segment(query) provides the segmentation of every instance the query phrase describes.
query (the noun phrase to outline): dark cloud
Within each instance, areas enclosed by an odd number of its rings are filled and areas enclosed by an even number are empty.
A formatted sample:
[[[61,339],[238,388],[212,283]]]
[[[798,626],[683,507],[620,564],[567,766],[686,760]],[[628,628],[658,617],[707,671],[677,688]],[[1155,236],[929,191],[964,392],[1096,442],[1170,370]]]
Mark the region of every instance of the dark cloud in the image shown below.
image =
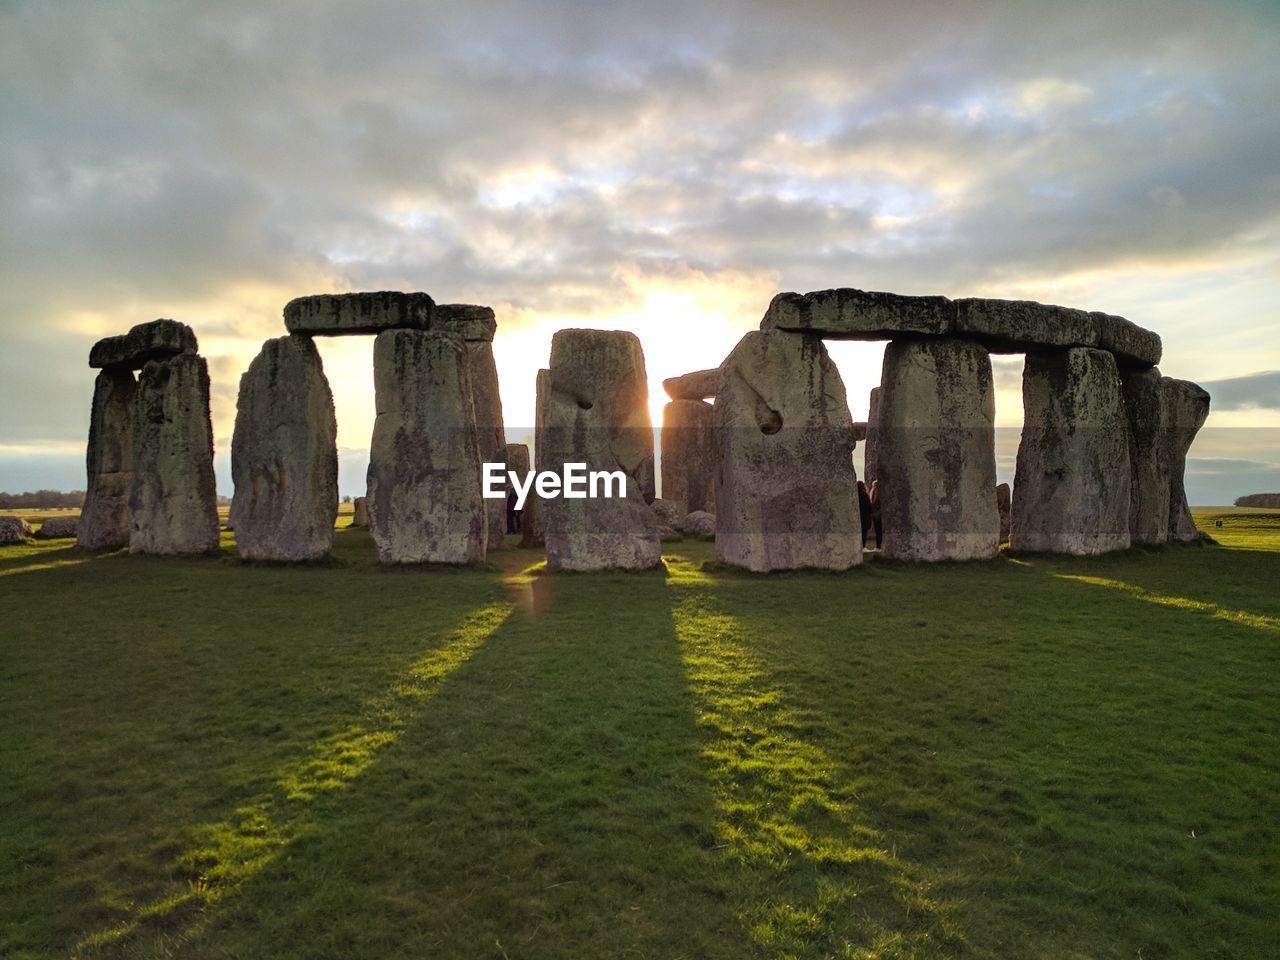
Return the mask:
[[[1267,371],[1238,377],[1206,382],[1201,385],[1210,393],[1212,410],[1280,409],[1280,371]]]

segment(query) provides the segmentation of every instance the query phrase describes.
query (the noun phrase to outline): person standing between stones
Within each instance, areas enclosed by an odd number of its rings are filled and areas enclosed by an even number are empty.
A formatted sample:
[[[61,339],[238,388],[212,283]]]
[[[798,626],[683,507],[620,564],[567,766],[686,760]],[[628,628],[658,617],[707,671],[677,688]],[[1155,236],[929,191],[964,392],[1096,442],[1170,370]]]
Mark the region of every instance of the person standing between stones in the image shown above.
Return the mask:
[[[521,512],[516,509],[517,496],[513,488],[508,493],[506,500],[506,532],[510,534],[521,533]]]
[[[874,529],[876,550],[880,550],[882,542],[882,530],[881,507],[879,496],[878,479],[872,481],[869,492],[869,498],[871,519]]]
[[[869,492],[865,480],[857,480],[857,487],[861,537],[863,547],[865,548],[865,542],[871,527],[872,519],[872,506]]]

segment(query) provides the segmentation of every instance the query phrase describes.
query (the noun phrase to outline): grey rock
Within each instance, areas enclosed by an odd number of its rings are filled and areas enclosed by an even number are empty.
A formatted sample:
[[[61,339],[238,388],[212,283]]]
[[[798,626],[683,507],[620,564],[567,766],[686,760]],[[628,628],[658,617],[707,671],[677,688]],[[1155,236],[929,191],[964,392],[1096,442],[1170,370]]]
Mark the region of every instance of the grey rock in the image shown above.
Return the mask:
[[[130,502],[134,480],[133,457],[137,383],[132,370],[122,367],[111,367],[103,370],[96,376],[86,457],[87,475],[86,497],[77,532],[77,546],[92,550],[124,548],[130,540]]]
[[[219,524],[213,463],[213,442],[209,403],[209,379],[205,359],[193,354],[182,354],[163,361],[149,361],[142,369],[137,391],[133,456],[134,475],[130,505],[130,553],[191,555],[217,552],[219,545]]]
[[[505,463],[506,451],[504,420],[497,370],[491,343],[486,341],[470,341],[465,346],[479,452],[481,463]],[[484,502],[487,516],[487,549],[492,550],[503,548],[506,531],[506,499],[486,498]]]
[[[550,369],[543,368],[537,372],[535,386],[535,402],[534,469],[539,471],[544,470],[545,448],[544,426],[546,422],[546,409],[550,391]],[[542,500],[532,488],[527,497],[521,520],[521,548],[541,548],[545,546],[545,521]]]
[[[196,353],[198,348],[197,337],[188,325],[170,319],[160,319],[136,325],[126,334],[101,339],[90,349],[89,364],[91,368],[120,367],[138,371],[149,360],[160,360],[186,353]]]
[[[684,518],[681,528],[686,535],[713,541],[716,537],[716,529],[717,523],[715,514],[705,511],[692,511]]]
[[[0,545],[10,545],[24,542],[33,535],[31,527],[24,518],[13,516],[0,516]]]
[[[1130,505],[1130,537],[1133,544],[1158,544],[1167,541],[1170,515],[1170,490],[1167,396],[1159,369],[1152,367],[1144,370],[1121,372],[1128,426],[1128,439],[1131,476]]]
[[[702,510],[715,512],[715,469],[714,408],[701,400],[678,400],[664,405],[663,426],[660,434],[662,487],[664,498],[673,502],[680,516],[692,511]]]
[[[866,441],[868,434],[868,421],[853,421],[853,438],[856,443]]]
[[[232,475],[235,486],[235,527],[238,552],[246,560],[297,562],[318,560],[331,550],[338,503],[336,425],[333,399],[318,351],[310,337],[295,335],[268,340],[241,379],[231,454]]]
[[[869,396],[869,413],[866,429],[864,451],[864,481],[868,487],[877,479],[879,453],[882,440],[880,427],[879,414],[882,387],[878,386],[871,389]]]
[[[1210,404],[1210,394],[1194,382],[1169,378],[1163,378],[1168,427],[1167,454],[1170,483],[1170,517],[1168,529],[1169,540],[1188,541],[1197,539],[1198,532],[1190,511],[1185,491],[1184,477],[1187,454],[1196,435],[1208,416]]]
[[[840,375],[819,338],[776,330],[748,332],[724,361],[714,420],[718,454],[716,495],[716,554],[720,561],[759,572],[810,567],[843,570],[862,562],[855,473],[852,464],[852,424]]]
[[[430,327],[435,303],[427,293],[409,293],[390,291],[306,296],[291,300],[284,309],[284,319],[288,333],[332,336],[341,335],[376,334],[389,329],[407,329],[424,330]]]
[[[678,530],[682,523],[685,512],[681,511],[678,503],[667,499],[656,499],[649,505],[659,525]]]
[[[369,519],[380,562],[388,564],[428,563],[469,564],[484,560],[486,537],[485,503],[482,494],[479,452],[465,344],[456,336],[429,331],[398,329],[379,333],[374,345],[375,419],[367,481]]]
[[[1095,311],[1092,316],[1098,329],[1098,346],[1113,353],[1121,367],[1142,368],[1158,364],[1162,356],[1162,342],[1159,335],[1143,328],[1124,318]]]
[[[1017,458],[1012,507],[1011,549],[1018,551],[1089,555],[1129,547],[1129,512],[1131,479],[1124,398],[1114,356],[1106,351],[1084,348],[1029,353],[1024,367],[1023,388],[1024,424]]]
[[[516,473],[522,477],[530,471],[531,465],[530,448],[525,444],[509,444],[505,444],[505,453],[507,469]]]
[[[1098,347],[1098,325],[1093,315],[1086,311],[1029,301],[972,298],[953,301],[956,311],[954,331],[956,336],[978,340],[994,352],[1022,352],[1047,348]]]
[[[697,401],[715,398],[719,385],[719,367],[698,371],[663,380],[664,390],[672,400],[686,400]]]
[[[1011,523],[1011,489],[1008,483],[999,483],[996,488],[996,502],[1000,525],[999,536],[1001,545],[1009,542]]]
[[[991,492],[996,485],[994,442],[994,390],[991,364],[987,350],[977,343],[949,338],[895,340],[885,349],[878,426],[884,442],[876,466],[883,527],[882,557],[892,560],[933,562],[992,558],[999,550],[999,514]]]
[[[665,524],[659,524],[657,529],[660,542],[678,542],[684,540],[683,535],[680,531],[673,527]]]
[[[494,310],[488,306],[465,304],[440,304],[435,306],[430,322],[430,329],[457,335],[469,342],[492,342],[496,332],[496,320]]]
[[[68,516],[50,518],[42,522],[40,527],[35,533],[35,538],[42,539],[74,538],[77,536],[78,522],[77,517]]]
[[[760,325],[761,330],[773,329],[809,333],[828,339],[883,340],[906,334],[946,336],[951,332],[955,312],[950,301],[941,296],[911,296],[846,288],[810,292],[806,294],[782,293],[773,298]]]
[[[626,477],[625,497],[568,499],[561,497],[543,503],[548,568],[554,570],[644,569],[660,563],[661,555],[656,519],[647,504],[654,499],[653,431],[648,410],[648,391],[642,347],[634,334],[621,331],[565,329],[553,335],[545,420],[537,440],[539,468],[560,473],[565,462],[585,463],[587,471],[621,471]]]
[[[367,497],[358,497],[353,500],[353,516],[351,526],[367,528],[369,526],[368,505]]]

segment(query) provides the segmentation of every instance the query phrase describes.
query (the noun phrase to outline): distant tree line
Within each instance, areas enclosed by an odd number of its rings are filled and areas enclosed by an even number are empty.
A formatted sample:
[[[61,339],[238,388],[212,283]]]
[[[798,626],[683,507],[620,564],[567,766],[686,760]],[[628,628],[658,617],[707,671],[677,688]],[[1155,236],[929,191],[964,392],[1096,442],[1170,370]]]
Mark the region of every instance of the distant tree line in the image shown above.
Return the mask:
[[[66,492],[50,490],[39,490],[34,492],[14,493],[0,492],[0,509],[37,509],[60,508],[83,508],[85,497],[85,491]]]
[[[1240,507],[1271,508],[1280,508],[1280,493],[1260,493],[1239,497],[1234,501],[1234,505]]]

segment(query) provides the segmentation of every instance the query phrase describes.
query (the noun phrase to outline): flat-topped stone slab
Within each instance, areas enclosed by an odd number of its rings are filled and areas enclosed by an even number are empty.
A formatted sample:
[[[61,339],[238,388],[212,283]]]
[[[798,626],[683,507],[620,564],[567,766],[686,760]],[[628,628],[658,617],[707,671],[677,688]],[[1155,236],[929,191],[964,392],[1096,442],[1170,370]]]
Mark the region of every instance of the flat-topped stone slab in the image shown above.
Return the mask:
[[[1016,353],[1045,348],[1099,347],[1099,329],[1095,317],[1087,311],[1030,301],[977,298],[968,298],[952,301],[955,309],[954,333],[956,337],[976,340],[995,353]]]
[[[906,334],[945,336],[950,334],[955,311],[950,300],[940,296],[911,296],[846,288],[800,293],[782,293],[774,296],[759,328],[812,333],[827,339],[883,340]]]
[[[1080,347],[1104,349],[1114,354],[1121,366],[1144,367],[1159,363],[1162,350],[1160,336],[1122,317],[1032,301],[983,298],[950,299],[939,296],[910,296],[846,288],[803,293],[781,293],[773,298],[759,328],[811,333],[826,339],[889,340],[910,336],[946,336],[977,341],[995,353],[1016,353],[1052,348],[1065,349]]]
[[[391,291],[381,291],[307,296],[293,299],[284,308],[285,326],[290,333],[328,336],[376,334],[389,329],[410,329],[425,330],[429,328],[435,306],[433,299],[426,293],[410,293]]]
[[[437,304],[431,314],[430,329],[458,335],[466,342],[493,342],[496,330],[496,319],[493,309],[487,306],[467,304]]]
[[[97,369],[117,367],[139,370],[150,360],[160,360],[186,353],[196,353],[198,348],[197,337],[188,325],[171,319],[159,319],[133,326],[126,334],[108,337],[97,342],[90,350],[89,367]]]
[[[663,384],[664,390],[673,401],[684,400],[700,401],[714,398],[719,388],[720,371],[718,367],[693,372],[680,376],[664,379]]]

